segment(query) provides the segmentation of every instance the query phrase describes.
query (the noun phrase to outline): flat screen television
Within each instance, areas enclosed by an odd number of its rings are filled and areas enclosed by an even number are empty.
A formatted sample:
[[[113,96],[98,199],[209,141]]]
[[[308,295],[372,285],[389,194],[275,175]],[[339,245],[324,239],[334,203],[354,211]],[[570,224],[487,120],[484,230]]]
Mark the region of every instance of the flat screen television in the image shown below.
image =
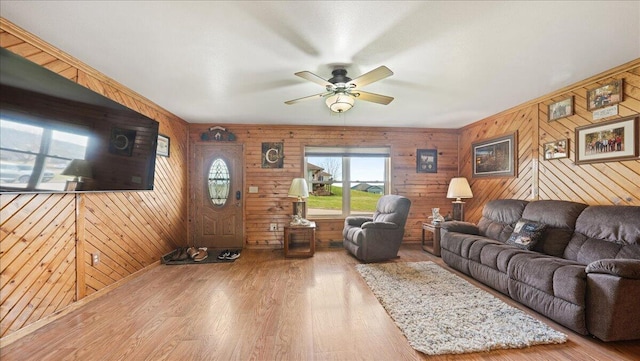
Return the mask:
[[[0,193],[55,192],[143,191],[153,189],[158,131],[158,122],[132,110],[5,49],[0,47]]]

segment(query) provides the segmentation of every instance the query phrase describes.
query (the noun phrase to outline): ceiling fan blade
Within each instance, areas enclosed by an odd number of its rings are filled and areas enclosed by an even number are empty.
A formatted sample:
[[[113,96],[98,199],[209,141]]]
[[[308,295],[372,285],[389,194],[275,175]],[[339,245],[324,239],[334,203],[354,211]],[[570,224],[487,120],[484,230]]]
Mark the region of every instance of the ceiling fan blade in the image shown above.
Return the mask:
[[[393,73],[390,69],[385,66],[381,66],[377,68],[356,78],[352,80],[347,83],[349,85],[353,84],[356,88],[360,88],[366,85],[385,78],[389,76],[393,75]]]
[[[291,100],[287,101],[285,101],[285,104],[291,105],[299,102],[313,99],[320,98],[333,93],[334,92],[325,92],[317,94],[316,94],[309,96],[304,97]]]
[[[351,94],[355,95],[357,100],[362,100],[381,104],[386,105],[395,99],[392,97],[377,94],[358,90],[359,91],[352,91]]]
[[[329,86],[333,87],[333,84],[315,74],[308,71],[302,71],[295,73],[295,75],[323,86],[325,87]]]

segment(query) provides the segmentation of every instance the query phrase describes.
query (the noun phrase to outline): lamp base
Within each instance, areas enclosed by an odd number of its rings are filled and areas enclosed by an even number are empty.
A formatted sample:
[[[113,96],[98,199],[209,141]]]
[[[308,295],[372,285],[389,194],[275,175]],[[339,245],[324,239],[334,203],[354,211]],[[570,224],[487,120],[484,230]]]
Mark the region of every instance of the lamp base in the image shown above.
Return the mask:
[[[292,202],[293,206],[293,215],[297,215],[298,216],[302,219],[306,219],[306,202],[302,201],[295,201],[297,202]]]
[[[453,209],[453,220],[460,221],[464,221],[464,203],[466,202],[462,202],[454,201],[453,203],[452,201]]]

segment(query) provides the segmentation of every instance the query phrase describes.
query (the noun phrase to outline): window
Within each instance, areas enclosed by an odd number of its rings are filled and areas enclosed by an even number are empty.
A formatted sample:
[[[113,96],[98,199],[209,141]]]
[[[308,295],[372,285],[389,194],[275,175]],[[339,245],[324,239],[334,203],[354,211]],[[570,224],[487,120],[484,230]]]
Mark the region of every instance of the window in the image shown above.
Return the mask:
[[[0,182],[11,188],[33,189],[35,184],[39,190],[64,190],[66,177],[59,175],[72,159],[84,159],[89,140],[88,136],[58,130],[33,124],[27,124],[0,118],[0,134],[3,146],[0,150]]]
[[[305,170],[306,178],[309,183],[310,196],[307,202],[307,215],[315,217],[344,217],[350,215],[371,215],[375,210],[376,203],[381,196],[390,192],[390,147],[323,147],[307,146],[305,150]]]

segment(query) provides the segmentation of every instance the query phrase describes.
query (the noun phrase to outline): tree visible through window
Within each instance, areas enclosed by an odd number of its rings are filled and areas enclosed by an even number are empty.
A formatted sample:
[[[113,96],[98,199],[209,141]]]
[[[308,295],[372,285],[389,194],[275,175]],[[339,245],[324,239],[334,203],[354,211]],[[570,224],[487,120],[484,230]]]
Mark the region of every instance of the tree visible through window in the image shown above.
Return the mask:
[[[390,166],[389,147],[362,148],[358,147],[305,147],[305,153],[306,167],[305,172],[307,181],[309,182],[310,196],[307,202],[307,215],[319,217],[326,216],[345,216],[355,214],[372,214],[375,210],[376,203],[381,196],[389,193],[390,186],[389,173]]]

